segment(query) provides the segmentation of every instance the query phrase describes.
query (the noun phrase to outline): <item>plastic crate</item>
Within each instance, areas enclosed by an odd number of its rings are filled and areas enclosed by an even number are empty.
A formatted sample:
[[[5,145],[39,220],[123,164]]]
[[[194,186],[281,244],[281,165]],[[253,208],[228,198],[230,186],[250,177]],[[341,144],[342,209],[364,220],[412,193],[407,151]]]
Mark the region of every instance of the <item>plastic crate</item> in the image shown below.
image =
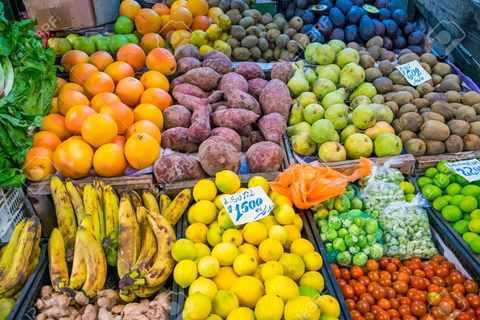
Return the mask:
[[[276,12],[285,15],[287,8],[291,1],[292,2],[294,1],[286,0],[277,0],[276,3]]]
[[[23,211],[22,210],[24,202],[25,196],[23,190],[20,188],[15,188],[11,189],[1,189],[0,198],[0,239],[5,242],[8,242],[16,226],[24,217]]]

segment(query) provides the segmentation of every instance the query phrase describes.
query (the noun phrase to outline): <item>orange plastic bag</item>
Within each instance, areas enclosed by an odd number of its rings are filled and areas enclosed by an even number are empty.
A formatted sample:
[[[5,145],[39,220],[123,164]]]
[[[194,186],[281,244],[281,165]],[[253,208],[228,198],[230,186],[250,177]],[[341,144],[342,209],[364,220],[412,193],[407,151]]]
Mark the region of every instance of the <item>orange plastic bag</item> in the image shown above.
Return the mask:
[[[271,188],[278,193],[287,197],[300,209],[307,209],[339,194],[345,193],[344,189],[348,183],[354,181],[370,174],[373,163],[366,158],[360,158],[360,162],[358,166],[348,170],[343,174],[327,166],[321,166],[317,161],[307,164],[290,164],[289,168],[278,175],[274,181],[270,183]]]

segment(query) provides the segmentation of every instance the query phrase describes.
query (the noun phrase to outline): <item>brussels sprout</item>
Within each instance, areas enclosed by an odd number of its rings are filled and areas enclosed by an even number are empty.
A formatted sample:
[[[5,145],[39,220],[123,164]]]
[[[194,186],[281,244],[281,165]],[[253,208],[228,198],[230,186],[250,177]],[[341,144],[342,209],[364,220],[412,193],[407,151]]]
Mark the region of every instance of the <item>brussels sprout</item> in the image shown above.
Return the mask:
[[[337,232],[339,237],[344,238],[349,234],[347,229],[343,228],[339,229]]]
[[[333,242],[333,248],[336,250],[340,251],[344,251],[346,250],[346,246],[344,240],[345,239],[340,238],[336,238]]]
[[[353,258],[353,264],[358,266],[362,266],[366,265],[368,258],[366,254],[362,252],[358,252],[360,253],[356,253]]]
[[[367,233],[371,234],[375,234],[378,230],[378,225],[376,220],[374,219],[368,219],[366,222],[365,229]]]
[[[338,217],[334,216],[331,216],[328,221],[329,227],[335,230],[339,230],[341,227],[341,221]]]
[[[360,247],[358,245],[354,245],[356,246],[349,247],[349,251],[351,254],[355,254],[359,252],[360,252]]]
[[[377,243],[376,243],[372,245],[370,249],[370,254],[371,258],[375,260],[379,260],[383,255],[383,247],[381,244]]]
[[[334,229],[330,229],[324,234],[326,235],[326,239],[331,242],[337,238],[337,233]]]
[[[349,234],[345,237],[345,241],[346,245],[350,247],[356,245],[358,240],[358,239],[355,235]]]
[[[363,248],[364,247],[367,245],[367,241],[365,236],[364,235],[360,235],[359,237],[358,235],[358,243],[359,247]]]
[[[349,233],[355,236],[360,236],[358,235],[362,234],[362,229],[358,226],[354,224],[352,224],[348,229]]]
[[[350,265],[352,258],[351,254],[347,251],[345,251],[339,253],[336,258],[337,259],[337,263],[341,266],[346,267]]]

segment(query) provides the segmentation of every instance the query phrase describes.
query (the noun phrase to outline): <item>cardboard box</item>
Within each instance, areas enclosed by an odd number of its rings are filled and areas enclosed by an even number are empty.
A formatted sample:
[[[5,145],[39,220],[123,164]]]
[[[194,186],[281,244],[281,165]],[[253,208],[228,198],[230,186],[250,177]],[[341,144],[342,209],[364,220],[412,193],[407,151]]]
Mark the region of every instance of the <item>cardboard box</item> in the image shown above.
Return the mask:
[[[119,11],[120,0],[23,0],[29,17],[37,19],[38,23],[35,30],[43,32],[67,29],[78,29],[92,27],[101,25],[115,21],[118,17]]]

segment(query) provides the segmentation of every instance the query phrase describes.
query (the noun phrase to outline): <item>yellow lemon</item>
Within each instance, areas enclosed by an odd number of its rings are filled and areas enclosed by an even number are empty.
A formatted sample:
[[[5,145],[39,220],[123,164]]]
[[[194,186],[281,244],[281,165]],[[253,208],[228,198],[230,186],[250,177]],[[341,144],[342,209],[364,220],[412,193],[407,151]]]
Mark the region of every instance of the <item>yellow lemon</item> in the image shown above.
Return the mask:
[[[232,267],[221,267],[218,272],[212,279],[216,285],[219,290],[230,290],[230,288],[233,282],[239,277],[235,272]]]
[[[238,189],[235,193],[237,194],[243,192],[247,190],[247,188],[242,188]]]
[[[204,294],[211,300],[213,300],[214,295],[217,291],[217,288],[215,283],[210,279],[208,279],[204,277],[200,277],[194,281],[190,286],[188,292],[189,296],[196,292],[200,292]]]
[[[287,197],[283,195],[277,195],[273,201],[275,205],[287,205],[291,207],[293,207],[293,205],[290,199]]]
[[[286,253],[280,258],[279,263],[283,265],[285,275],[293,280],[297,280],[301,278],[305,271],[305,265],[303,261],[298,255],[289,253],[291,254]],[[199,270],[200,272],[200,267]]]
[[[240,306],[250,308],[254,308],[259,299],[263,296],[265,292],[264,287],[260,280],[251,276],[242,276],[235,280],[232,285],[230,290],[236,295],[239,301]]]
[[[259,246],[259,255],[262,260],[266,262],[274,260],[274,261],[278,261],[281,257],[284,252],[284,249],[282,245],[279,241],[274,239],[269,238],[262,241]]]
[[[222,195],[217,195],[214,200],[215,201],[213,201],[216,207],[219,211],[223,209],[224,207],[220,199],[223,197],[230,195],[228,194],[220,194]]]
[[[190,225],[196,223],[195,219],[194,219],[193,215],[194,209],[193,211],[194,206],[191,206],[188,210],[187,215],[187,219]]]
[[[192,260],[182,260],[175,266],[174,273],[174,281],[178,284],[183,288],[190,286],[192,282],[196,279],[198,275],[197,266]]]
[[[270,187],[268,182],[264,177],[260,176],[255,176],[251,178],[248,183],[248,188],[252,188],[256,186],[261,186],[263,190],[264,190],[267,195],[270,190]]]
[[[315,249],[312,243],[305,239],[301,238],[293,241],[290,247],[290,252],[298,255],[303,258],[304,255],[309,252],[315,251]]]
[[[215,176],[215,183],[218,189],[223,193],[228,194],[232,194],[236,192],[240,187],[241,182],[237,174],[232,171],[228,170],[222,170],[224,171],[217,172]],[[207,32],[208,34],[208,29]]]
[[[221,228],[219,227],[211,227],[207,232],[206,239],[208,243],[212,247],[217,245],[218,244],[222,241],[222,236],[223,232]]]
[[[275,198],[280,195],[279,193],[273,190],[269,190],[271,191],[268,194],[269,197],[273,202]]]
[[[267,231],[266,227],[262,224],[258,222],[250,222],[245,225],[243,229],[243,237],[245,241],[246,242],[255,245],[259,245],[267,236]]]
[[[293,241],[294,241],[297,239],[301,238],[301,235],[297,228],[293,225],[287,225],[283,226],[286,231],[287,231],[288,235],[287,239],[284,245],[285,248],[289,249]]]
[[[205,256],[206,256],[210,255],[211,251],[209,247],[205,244],[201,243],[195,243],[196,249],[197,247],[197,252],[195,260],[196,259],[202,258]]]
[[[211,255],[217,259],[219,260],[220,266],[232,266],[236,258],[240,253],[237,247],[232,243],[223,243],[223,242],[216,245],[215,246],[212,250],[212,251]]]
[[[206,295],[199,292],[189,295],[185,302],[184,308],[181,316],[185,319],[204,319],[210,314],[211,310],[211,301]]]
[[[187,227],[187,228],[185,232],[185,237],[195,243],[199,242],[202,243],[206,243],[207,237],[208,228],[205,224],[201,223],[194,223]]]
[[[291,279],[285,276],[281,275],[276,275],[272,277],[265,281],[265,291],[267,295],[274,295],[279,297],[285,302],[294,297],[298,296],[300,291],[297,284]]]
[[[243,243],[243,238],[242,234],[239,230],[233,229],[229,229],[225,231],[222,236],[222,242],[225,242],[232,243],[236,246],[238,247],[239,246]]]
[[[171,250],[171,254],[174,260],[178,262],[178,261],[187,260],[193,260],[196,258],[197,254],[197,249],[195,245],[191,240],[185,239],[179,239],[172,245]]]
[[[214,51],[214,48],[212,46],[206,45],[204,45],[199,48],[199,51],[202,57],[205,53],[206,52],[210,51]]]
[[[214,221],[208,225],[208,228],[211,229],[215,227],[220,227],[218,220],[216,220]]]
[[[338,318],[340,314],[340,306],[337,300],[333,297],[329,295],[323,295],[319,297],[316,300],[320,305],[322,315],[327,315],[336,318]]]
[[[217,209],[214,203],[210,201],[204,200],[199,200],[197,203],[192,206],[193,210],[192,214],[195,221],[198,222],[203,223],[207,225],[211,223],[216,219],[217,215]]]
[[[265,281],[272,277],[276,275],[284,275],[284,270],[282,265],[277,261],[270,261],[263,264],[261,272],[262,273],[262,277]]]
[[[277,240],[283,245],[285,244],[288,238],[288,233],[286,229],[282,226],[278,225],[275,225],[270,228],[268,232],[268,236],[269,238]]]
[[[295,216],[295,212],[293,208],[291,206],[283,204],[275,205],[275,206],[273,210],[274,216],[278,223],[282,225],[288,225],[293,223]]]
[[[301,232],[303,228],[303,221],[299,214],[295,214],[295,217],[293,223],[297,229]]]
[[[230,217],[225,209],[222,209],[219,213],[217,218],[219,223],[219,226],[224,230],[230,229],[234,228],[237,229],[240,227],[235,225],[234,224]]]
[[[255,257],[257,261],[257,264],[263,263],[259,255],[257,247],[253,245],[248,243],[245,243],[238,247],[239,252],[242,253],[248,253]]]
[[[222,33],[222,28],[219,26],[215,24],[211,24],[207,29],[206,32],[210,40],[214,41],[215,40],[219,39]]]
[[[234,310],[230,313],[226,320],[255,320],[255,316],[254,312],[250,309],[245,307],[241,307]]]
[[[240,276],[245,276],[253,274],[257,267],[257,263],[255,257],[250,254],[239,254],[235,259],[233,263],[233,267],[235,272]]]
[[[305,320],[319,320],[321,313],[320,306],[312,298],[304,296],[297,296],[288,301],[285,305],[284,318],[286,320],[299,320],[299,314],[305,315],[300,319]]]
[[[258,221],[264,225],[268,231],[274,226],[279,225],[274,216],[272,215],[267,215],[267,216],[259,220]]]
[[[198,263],[198,271],[200,275],[207,278],[211,278],[215,276],[218,272],[220,267],[219,261],[214,257],[210,256],[206,256],[202,258],[201,258],[199,262]]]
[[[303,258],[305,265],[306,270],[311,271],[316,271],[320,269],[322,267],[323,263],[323,259],[321,255],[317,252],[313,251],[314,252],[309,252],[304,255]]]
[[[261,271],[264,264],[263,263],[259,265],[257,265],[257,267],[253,273],[252,276],[256,278],[262,282],[263,284],[264,280],[262,277]]]
[[[198,181],[195,185],[193,189],[193,196],[195,200],[195,201],[204,200],[213,201],[217,194],[217,187],[216,187],[214,182],[210,180],[206,179],[205,179]]]
[[[205,31],[199,30],[194,30],[190,36],[189,40],[190,44],[192,44],[198,47],[200,47],[203,45],[207,44],[208,40],[209,40],[208,36]]]
[[[319,272],[315,271],[309,271],[304,273],[299,282],[300,286],[309,286],[320,292],[323,290],[324,286],[324,279],[322,275]]]
[[[221,320],[223,319],[219,316],[215,314],[211,314],[206,318],[204,319],[207,320]]]
[[[239,307],[239,302],[236,296],[231,291],[227,290],[220,290],[215,293],[212,303],[212,312],[218,315],[224,319],[227,318],[230,313],[231,312]]]
[[[283,316],[284,304],[283,300],[277,296],[267,294],[260,299],[255,307],[255,312],[256,320],[281,320]]]

